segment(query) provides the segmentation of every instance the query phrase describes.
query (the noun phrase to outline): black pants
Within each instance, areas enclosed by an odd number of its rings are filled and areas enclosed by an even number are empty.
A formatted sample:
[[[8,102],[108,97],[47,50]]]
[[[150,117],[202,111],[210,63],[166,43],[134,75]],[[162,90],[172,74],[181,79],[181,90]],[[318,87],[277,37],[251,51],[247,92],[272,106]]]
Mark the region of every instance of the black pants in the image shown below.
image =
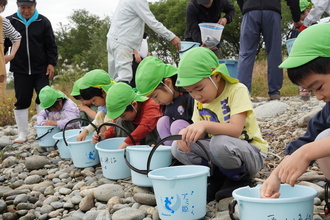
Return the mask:
[[[36,104],[40,104],[39,96],[38,95],[40,91],[44,86],[49,85],[49,80],[48,75],[45,74],[47,73],[35,74],[30,75],[26,74],[14,73],[14,79],[15,95],[17,100],[15,104],[15,108],[16,110],[29,108],[31,104],[31,102],[33,95],[34,89],[37,95],[36,100],[35,99]]]

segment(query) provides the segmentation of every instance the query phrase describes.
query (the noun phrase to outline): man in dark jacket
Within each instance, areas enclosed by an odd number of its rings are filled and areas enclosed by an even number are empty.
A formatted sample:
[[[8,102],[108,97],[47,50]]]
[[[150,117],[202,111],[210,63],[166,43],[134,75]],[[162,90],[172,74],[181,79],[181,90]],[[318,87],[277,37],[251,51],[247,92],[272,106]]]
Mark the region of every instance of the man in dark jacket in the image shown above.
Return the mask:
[[[186,8],[186,23],[185,40],[188,41],[198,42],[202,44],[201,35],[200,29],[198,25],[200,23],[206,22],[211,23],[218,23],[224,26],[232,21],[235,14],[235,9],[234,5],[227,0],[190,0]],[[219,58],[219,53],[218,49],[219,45],[217,47],[211,48],[216,54]]]
[[[240,39],[240,46],[238,64],[238,77],[239,81],[247,86],[250,91],[251,89],[252,74],[256,55],[260,39],[260,34],[262,34],[266,49],[268,69],[268,94],[271,100],[280,99],[280,89],[282,88],[283,78],[283,71],[278,67],[282,60],[281,18],[281,0],[237,0],[239,6],[243,15],[241,26]],[[286,0],[288,5],[290,8],[295,27],[299,27],[302,24],[300,20],[300,13],[299,0]]]
[[[13,72],[14,78],[15,95],[17,100],[14,112],[16,122],[18,126],[18,138],[14,139],[14,143],[22,143],[27,140],[28,128],[28,108],[30,107],[34,89],[38,95],[43,86],[49,85],[49,80],[53,78],[54,74],[54,66],[56,65],[58,56],[57,46],[55,42],[55,38],[50,21],[44,16],[38,13],[35,0],[17,0],[18,11],[10,16],[7,17],[16,30],[22,35],[21,44],[19,49],[16,54],[15,58],[10,63],[10,71]],[[38,96],[36,97],[36,104],[40,103]],[[6,43],[5,47],[7,48],[11,45]]]

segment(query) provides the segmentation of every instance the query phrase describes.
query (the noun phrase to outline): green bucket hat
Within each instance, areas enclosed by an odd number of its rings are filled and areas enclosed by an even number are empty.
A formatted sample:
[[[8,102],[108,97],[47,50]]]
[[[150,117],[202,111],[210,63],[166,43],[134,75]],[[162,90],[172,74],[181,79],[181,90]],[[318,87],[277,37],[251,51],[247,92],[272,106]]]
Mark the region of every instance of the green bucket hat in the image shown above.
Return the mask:
[[[79,83],[78,87],[80,90],[89,88],[90,87],[101,88],[105,91],[109,91],[108,90],[112,85],[115,82],[109,75],[106,71],[100,69],[96,69],[86,73],[82,78],[81,82]]]
[[[137,94],[140,95],[146,96],[153,92],[158,85],[162,82],[163,78],[171,77],[172,76],[176,74],[177,74],[177,68],[169,64],[166,64],[157,58],[153,56],[149,56],[145,58],[144,58],[138,66],[136,73],[136,77],[135,81],[136,85],[136,89],[138,90]]]
[[[311,3],[307,0],[300,0],[299,3],[300,8],[300,12],[302,12],[308,8],[312,7],[311,6]]]
[[[301,66],[319,57],[330,57],[330,23],[321,23],[323,24],[318,24],[310,26],[299,34],[294,43],[288,58],[283,61],[279,66],[281,68],[293,68]]]
[[[137,95],[132,88],[132,87],[125,83],[120,82],[115,84],[108,90],[106,98],[107,116],[109,119],[113,119],[117,118],[124,113],[124,112],[128,105],[129,105],[134,101],[142,102],[147,101],[148,97]]]
[[[66,98],[67,100],[67,96],[62,92],[54,89],[49,86],[46,86],[42,88],[39,93],[40,105],[38,106],[42,109],[46,109],[51,107],[57,100],[57,99],[62,98]]]
[[[189,86],[197,83],[203,79],[208,77],[213,74],[220,73],[222,78],[230,83],[237,83],[239,79],[232,78],[229,73],[225,64],[219,64],[219,61],[215,54],[209,49],[202,47],[196,47],[198,48],[193,48],[186,52],[182,57],[179,63],[178,72],[178,77],[175,85],[180,87]]]
[[[79,90],[78,85],[81,83],[82,79],[83,78],[78,78],[80,79],[76,80],[73,86],[73,87],[72,91],[70,95],[73,96],[79,96],[80,94],[80,88]]]

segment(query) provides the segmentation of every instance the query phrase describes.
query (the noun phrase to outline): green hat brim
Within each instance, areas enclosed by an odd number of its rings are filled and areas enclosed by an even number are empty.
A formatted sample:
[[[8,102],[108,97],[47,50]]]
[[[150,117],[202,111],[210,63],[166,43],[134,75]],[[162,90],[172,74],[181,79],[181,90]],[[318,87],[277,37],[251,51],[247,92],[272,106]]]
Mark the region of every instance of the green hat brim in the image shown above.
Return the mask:
[[[282,62],[279,66],[281,68],[293,68],[301,66],[317,58],[319,56],[312,56],[296,57],[290,56]]]
[[[121,108],[117,110],[114,110],[108,111],[107,116],[109,119],[115,119],[121,116],[124,112],[127,107],[126,105],[124,108]],[[133,101],[142,102],[143,102],[149,99],[148,97],[144,96],[136,95]]]

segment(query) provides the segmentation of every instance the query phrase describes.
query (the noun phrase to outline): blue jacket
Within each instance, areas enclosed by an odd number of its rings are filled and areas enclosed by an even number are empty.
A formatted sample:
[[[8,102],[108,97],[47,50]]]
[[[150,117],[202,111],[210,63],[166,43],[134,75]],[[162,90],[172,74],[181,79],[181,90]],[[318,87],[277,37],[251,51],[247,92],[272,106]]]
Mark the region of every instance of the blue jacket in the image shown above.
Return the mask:
[[[297,139],[289,143],[286,149],[285,153],[287,154],[291,154],[296,150],[302,146],[308,143],[315,141],[316,137],[323,131],[329,128],[330,128],[330,104],[328,101],[320,112],[319,112],[310,120],[308,125],[307,130],[304,136]]]

